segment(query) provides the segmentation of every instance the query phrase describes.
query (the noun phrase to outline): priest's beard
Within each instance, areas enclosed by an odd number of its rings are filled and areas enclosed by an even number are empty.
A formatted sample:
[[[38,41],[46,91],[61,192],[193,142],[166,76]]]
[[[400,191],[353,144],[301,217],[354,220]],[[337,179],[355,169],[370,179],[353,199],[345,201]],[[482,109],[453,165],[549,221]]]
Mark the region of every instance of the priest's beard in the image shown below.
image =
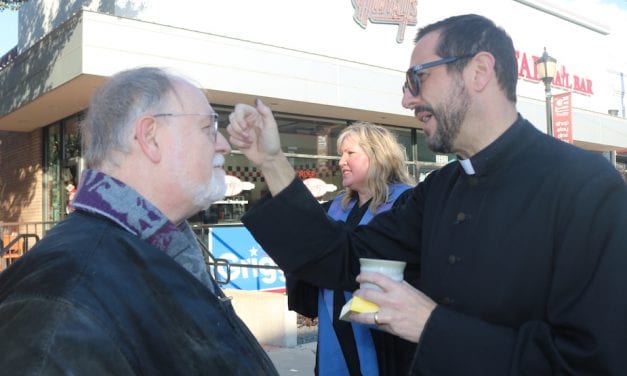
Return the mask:
[[[427,138],[427,145],[432,152],[448,154],[454,152],[454,143],[460,132],[462,124],[464,121],[470,105],[470,97],[463,83],[456,81],[446,100],[433,108],[433,115],[437,122],[437,126],[433,135]]]

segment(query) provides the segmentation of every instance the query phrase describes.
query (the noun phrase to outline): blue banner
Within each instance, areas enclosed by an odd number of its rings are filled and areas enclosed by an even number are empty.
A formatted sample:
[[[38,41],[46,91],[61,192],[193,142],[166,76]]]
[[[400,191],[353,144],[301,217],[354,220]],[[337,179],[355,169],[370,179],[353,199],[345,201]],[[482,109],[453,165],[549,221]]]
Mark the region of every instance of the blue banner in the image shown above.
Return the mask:
[[[230,266],[230,282],[221,287],[244,290],[255,290],[279,292],[285,292],[285,275],[280,269],[259,268],[259,266],[277,266],[244,226],[235,227],[212,227],[210,233],[209,247],[216,259],[223,259],[232,264],[240,264],[248,266]],[[227,267],[219,265],[217,269],[219,279],[223,281],[227,279]]]

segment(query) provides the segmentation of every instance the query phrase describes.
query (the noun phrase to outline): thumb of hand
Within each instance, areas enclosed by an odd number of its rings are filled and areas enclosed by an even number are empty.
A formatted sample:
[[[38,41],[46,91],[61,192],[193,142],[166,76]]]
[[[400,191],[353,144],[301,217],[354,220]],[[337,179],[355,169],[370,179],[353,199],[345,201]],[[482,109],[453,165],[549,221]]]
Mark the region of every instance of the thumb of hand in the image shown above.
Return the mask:
[[[258,111],[262,116],[265,120],[271,119],[272,117],[272,112],[270,108],[263,103],[260,99],[256,99],[256,107]]]

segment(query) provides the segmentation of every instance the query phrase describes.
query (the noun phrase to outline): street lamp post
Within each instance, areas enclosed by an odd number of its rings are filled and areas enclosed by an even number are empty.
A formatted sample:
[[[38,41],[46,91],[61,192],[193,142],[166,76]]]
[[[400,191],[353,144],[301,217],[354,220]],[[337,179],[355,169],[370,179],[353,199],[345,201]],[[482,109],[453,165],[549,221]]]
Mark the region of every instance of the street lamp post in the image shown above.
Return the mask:
[[[551,84],[555,76],[557,69],[557,60],[547,54],[546,46],[542,55],[536,62],[537,71],[540,78],[543,82],[545,86],[546,115],[547,119],[547,134],[551,136],[553,135],[552,113],[551,100],[552,96],[551,91]]]

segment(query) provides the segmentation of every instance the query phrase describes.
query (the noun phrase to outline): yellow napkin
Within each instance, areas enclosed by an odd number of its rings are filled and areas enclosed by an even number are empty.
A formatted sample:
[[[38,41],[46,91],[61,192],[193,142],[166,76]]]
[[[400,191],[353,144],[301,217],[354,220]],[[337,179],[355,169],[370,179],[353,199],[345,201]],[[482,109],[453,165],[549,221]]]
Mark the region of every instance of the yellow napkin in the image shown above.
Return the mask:
[[[354,313],[377,312],[379,310],[379,306],[369,301],[356,296],[355,296],[347,302],[342,308],[340,314],[339,320],[350,321],[350,314]]]

